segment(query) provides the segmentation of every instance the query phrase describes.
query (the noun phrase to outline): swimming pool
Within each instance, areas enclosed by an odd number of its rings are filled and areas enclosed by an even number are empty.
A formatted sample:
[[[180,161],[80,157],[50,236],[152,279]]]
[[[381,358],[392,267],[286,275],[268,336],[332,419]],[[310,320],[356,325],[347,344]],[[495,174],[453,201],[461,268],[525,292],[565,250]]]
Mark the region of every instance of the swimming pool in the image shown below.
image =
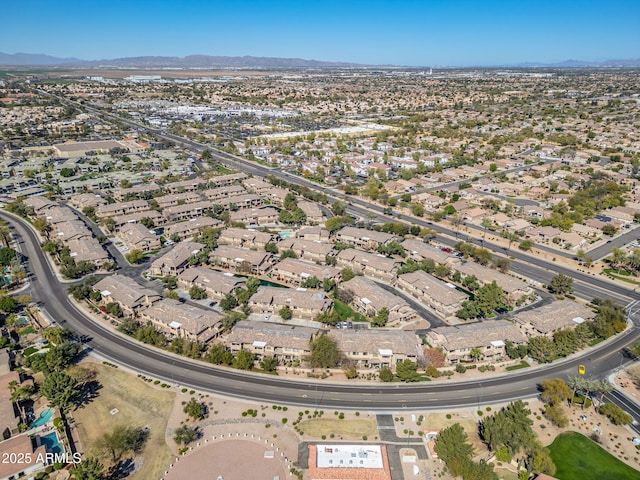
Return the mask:
[[[279,232],[278,234],[280,238],[288,238],[292,236],[293,234],[293,232],[289,231],[282,231],[284,232]]]
[[[49,422],[52,418],[53,414],[53,410],[52,409],[48,409],[48,410],[43,411],[37,419],[33,422],[31,426],[34,427],[38,427],[44,425]]]
[[[56,432],[52,432],[48,434],[40,437],[41,445],[45,446],[47,452],[51,452],[56,454],[60,454],[64,452],[64,451],[60,443]]]

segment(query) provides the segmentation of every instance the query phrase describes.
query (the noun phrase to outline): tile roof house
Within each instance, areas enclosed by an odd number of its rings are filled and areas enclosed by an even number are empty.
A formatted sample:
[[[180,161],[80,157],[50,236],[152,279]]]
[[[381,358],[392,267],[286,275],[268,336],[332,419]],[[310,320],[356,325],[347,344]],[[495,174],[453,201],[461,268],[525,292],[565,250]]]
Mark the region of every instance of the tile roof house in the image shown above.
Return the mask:
[[[266,244],[272,242],[276,242],[276,235],[270,233],[258,231],[253,229],[232,228],[228,228],[220,232],[218,239],[218,244],[223,245],[230,245],[249,249],[254,248],[261,250],[264,250]]]
[[[275,281],[282,281],[297,286],[309,278],[314,277],[321,281],[325,279],[330,279],[338,282],[341,277],[339,269],[333,267],[320,265],[292,258],[287,258],[277,263],[271,270],[270,275]]]
[[[307,227],[304,227],[296,232],[296,238],[313,241],[323,241],[328,243],[330,235],[329,230],[322,226],[311,226]]]
[[[310,353],[310,342],[319,330],[315,328],[296,325],[244,320],[236,324],[231,332],[224,340],[225,344],[234,354],[243,349],[254,353],[258,360],[267,357],[275,357],[281,362],[288,362],[296,360],[303,361]]]
[[[193,286],[201,288],[206,291],[208,298],[219,299],[224,298],[227,294],[232,293],[238,288],[244,288],[247,280],[243,277],[238,277],[228,272],[222,272],[203,267],[193,267],[185,270],[178,275],[178,286],[188,290]]]
[[[244,223],[249,226],[253,225],[258,226],[269,225],[273,225],[278,222],[279,212],[276,208],[268,206],[261,208],[256,208],[244,209],[232,212],[231,212],[230,217],[232,221]]]
[[[449,258],[454,258],[452,255],[421,241],[411,239],[407,239],[402,242],[403,247],[407,253],[409,258],[419,262],[426,259],[432,259],[436,264],[441,263],[446,263]]]
[[[162,215],[167,222],[176,222],[198,217],[203,216],[206,210],[212,208],[212,202],[208,201],[200,201],[188,204],[184,204],[166,207],[162,210]]]
[[[47,448],[39,436],[32,437],[28,435],[21,435],[2,442],[2,454],[8,459],[13,458],[22,460],[12,462],[8,461],[0,463],[0,479],[35,478],[36,473],[46,467],[51,462],[47,461]]]
[[[256,311],[263,313],[277,314],[282,308],[287,307],[291,310],[294,318],[312,319],[321,313],[331,309],[333,301],[329,299],[324,291],[308,291],[305,289],[289,289],[266,286],[260,286],[257,292],[250,298],[249,305],[252,311]]]
[[[400,261],[381,255],[361,251],[354,249],[347,249],[339,252],[337,256],[337,265],[342,268],[347,267],[352,268],[354,271],[363,273],[364,275],[388,281],[393,280],[396,276],[397,271],[401,265]]]
[[[351,244],[359,248],[367,250],[377,250],[378,246],[388,243],[394,240],[398,240],[398,237],[390,234],[373,230],[369,230],[361,228],[346,226],[335,233],[335,241]]]
[[[126,223],[119,231],[118,236],[130,250],[140,250],[143,252],[147,252],[161,248],[160,238],[143,225],[139,223]]]
[[[357,276],[339,286],[341,291],[349,292],[352,299],[350,303],[356,311],[370,317],[377,315],[384,308],[388,309],[389,314],[387,325],[391,326],[414,319],[418,315],[405,300],[398,296],[383,288],[372,280],[361,276]]]
[[[66,242],[66,245],[69,249],[70,255],[74,260],[77,263],[84,261],[90,262],[99,267],[110,260],[109,254],[105,251],[100,243],[96,238],[88,237],[82,237],[84,238],[74,239]]]
[[[335,329],[329,331],[328,335],[335,340],[339,349],[355,366],[363,368],[379,368],[386,367],[394,369],[396,364],[405,360],[416,362],[423,358],[421,340],[414,332],[399,330],[365,329]]]
[[[423,270],[417,270],[417,271],[400,275],[396,283],[397,287],[410,294],[417,299],[423,304],[431,308],[445,317],[453,317],[457,311],[461,308],[462,303],[469,298],[466,294],[456,289],[454,285],[437,279]]]
[[[426,336],[427,340],[432,347],[442,347],[450,364],[455,364],[461,361],[472,361],[471,351],[477,347],[482,355],[480,359],[489,360],[495,360],[505,357],[505,344],[507,340],[517,344],[526,342],[527,338],[517,326],[507,320],[486,320],[481,322],[456,326],[437,327],[429,331]]]
[[[146,200],[134,200],[125,202],[109,204],[98,206],[95,210],[96,216],[100,219],[121,215],[126,215],[131,213],[150,210],[150,206]]]
[[[509,300],[514,301],[523,295],[528,295],[533,292],[532,288],[525,282],[510,275],[504,274],[496,270],[486,267],[474,262],[469,261],[465,262],[451,263],[451,268],[458,271],[464,276],[474,275],[482,285],[491,284],[493,281],[505,291]]]
[[[210,258],[212,263],[222,268],[236,271],[247,274],[265,274],[270,269],[274,262],[274,258],[272,254],[262,251],[257,251],[226,245],[220,245],[210,253]]]
[[[290,249],[294,251],[299,258],[316,262],[324,262],[327,255],[331,255],[333,251],[333,245],[330,243],[317,240],[309,240],[298,238],[287,238],[278,242],[278,247],[281,252]]]
[[[200,243],[189,241],[185,241],[177,244],[167,253],[153,261],[150,267],[150,274],[154,276],[176,276],[184,270],[188,265],[188,261],[191,256],[200,252],[206,245]]]
[[[219,336],[222,332],[222,320],[225,316],[218,312],[208,309],[203,309],[174,300],[165,298],[140,312],[141,319],[150,321],[164,332],[175,336],[205,343]]]
[[[523,331],[528,336],[538,336],[542,335],[552,337],[555,332],[561,329],[575,326],[587,320],[592,320],[595,316],[593,311],[581,304],[569,299],[564,299],[550,304],[517,313],[513,317],[516,323]]]
[[[105,303],[115,302],[120,306],[124,313],[130,316],[134,316],[141,310],[160,300],[161,296],[154,291],[144,287],[128,277],[116,273],[102,279],[93,286],[93,289],[102,295],[102,301]]]
[[[247,178],[247,175],[243,172],[239,172],[241,173],[236,173],[216,176],[209,178],[209,184],[213,187],[222,187],[232,185],[238,183]]]
[[[318,224],[322,223],[324,219],[324,215],[321,209],[317,203],[308,201],[298,201],[298,207],[306,214],[306,224]]]
[[[216,203],[217,200],[240,194],[246,193],[246,191],[242,185],[232,185],[228,186],[222,187],[206,190],[202,192],[212,203]]]
[[[200,233],[205,228],[221,228],[225,225],[220,221],[207,216],[202,216],[166,226],[164,232],[164,236],[170,239],[175,236],[180,240],[184,240],[188,238],[192,238]]]

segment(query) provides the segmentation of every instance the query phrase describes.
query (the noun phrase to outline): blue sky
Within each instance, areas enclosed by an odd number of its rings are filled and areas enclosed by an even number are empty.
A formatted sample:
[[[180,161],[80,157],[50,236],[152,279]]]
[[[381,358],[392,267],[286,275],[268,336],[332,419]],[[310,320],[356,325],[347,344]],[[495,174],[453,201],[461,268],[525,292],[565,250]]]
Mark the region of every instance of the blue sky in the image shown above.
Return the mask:
[[[273,56],[364,63],[427,66],[446,65],[491,65],[534,61],[551,62],[573,59],[587,60],[640,58],[640,0],[531,1],[527,0],[399,0],[393,1],[319,0],[184,0],[180,1],[160,0],[7,0],[1,6],[0,51],[7,53],[25,52],[86,59],[100,59],[144,55],[181,56],[192,54]]]

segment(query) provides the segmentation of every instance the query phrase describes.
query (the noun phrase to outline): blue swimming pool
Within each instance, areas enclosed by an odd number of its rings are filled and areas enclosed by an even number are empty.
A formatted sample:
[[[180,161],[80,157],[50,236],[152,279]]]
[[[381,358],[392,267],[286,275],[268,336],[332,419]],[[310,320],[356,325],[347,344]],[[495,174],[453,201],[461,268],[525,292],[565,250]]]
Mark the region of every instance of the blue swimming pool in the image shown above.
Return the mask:
[[[280,238],[288,238],[292,236],[293,234],[293,232],[289,231],[282,231],[284,232],[279,232],[279,234],[278,234]]]
[[[43,411],[37,419],[33,422],[31,426],[34,427],[38,427],[44,425],[50,421],[53,416],[53,412],[52,408],[47,410]]]
[[[47,452],[51,452],[56,454],[60,454],[64,452],[64,451],[60,443],[56,432],[53,432],[41,437],[40,436],[41,444],[45,446]]]

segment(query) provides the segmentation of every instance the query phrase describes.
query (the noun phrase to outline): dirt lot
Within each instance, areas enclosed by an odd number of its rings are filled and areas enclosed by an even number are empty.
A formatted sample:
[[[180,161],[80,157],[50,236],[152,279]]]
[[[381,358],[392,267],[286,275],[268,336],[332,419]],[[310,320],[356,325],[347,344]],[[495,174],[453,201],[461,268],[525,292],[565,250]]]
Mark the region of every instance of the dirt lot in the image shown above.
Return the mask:
[[[316,438],[321,438],[322,434],[328,436],[332,434],[358,438],[365,436],[373,438],[377,433],[377,427],[374,419],[351,420],[344,419],[344,420],[329,418],[320,418],[308,420],[301,422],[299,426],[302,431],[308,436]]]
[[[174,404],[175,394],[145,382],[132,375],[111,367],[89,362],[83,362],[82,367],[94,369],[101,387],[98,391],[98,396],[85,406],[73,412],[81,439],[83,443],[85,455],[89,455],[95,442],[102,434],[118,424],[131,425],[139,427],[149,427],[150,434],[143,451],[136,461],[136,473],[130,477],[134,480],[143,480],[160,477],[173,457],[165,441],[165,435],[168,419]]]

